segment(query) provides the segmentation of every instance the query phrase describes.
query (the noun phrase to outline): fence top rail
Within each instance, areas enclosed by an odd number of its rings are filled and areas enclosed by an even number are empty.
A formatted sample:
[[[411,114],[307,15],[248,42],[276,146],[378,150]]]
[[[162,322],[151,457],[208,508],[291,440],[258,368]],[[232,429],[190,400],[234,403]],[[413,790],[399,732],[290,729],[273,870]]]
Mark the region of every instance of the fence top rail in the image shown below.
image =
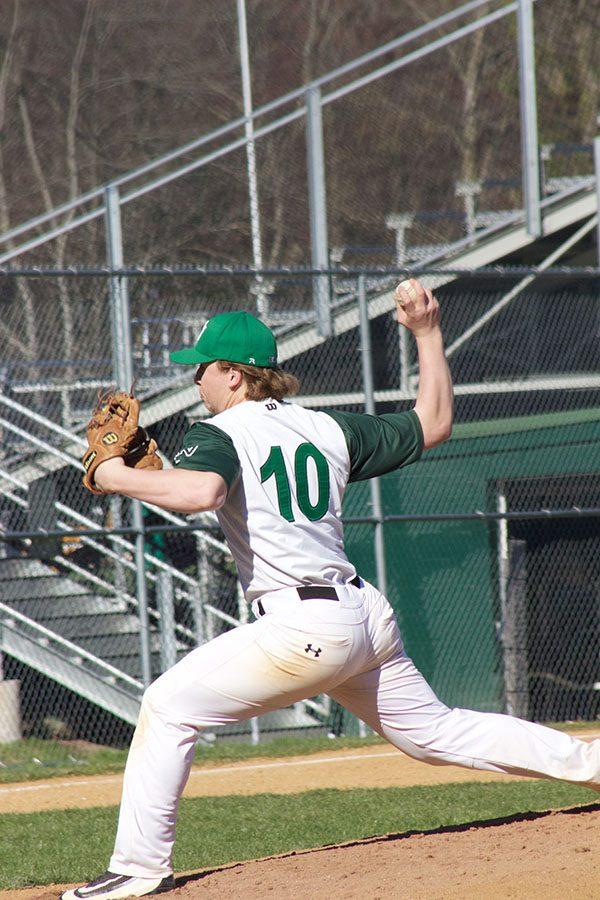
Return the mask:
[[[397,514],[383,515],[380,520],[373,516],[344,517],[344,524],[366,524],[408,522],[483,520],[495,521],[506,520],[522,520],[560,518],[577,518],[600,517],[600,507],[574,507],[562,509],[550,509],[498,511],[477,510],[469,512],[447,513]]]
[[[446,275],[469,278],[487,277],[510,278],[531,275],[538,277],[567,276],[590,278],[600,278],[600,266],[553,266],[545,268],[538,266],[512,266],[494,265],[479,267],[440,267],[426,264],[400,267],[394,266],[335,266],[316,268],[309,266],[258,268],[243,265],[237,266],[220,265],[198,266],[135,266],[112,268],[107,266],[89,267],[72,266],[63,268],[41,267],[21,267],[0,266],[0,277],[143,277],[154,276],[171,277],[175,276],[244,277],[299,277],[324,275],[333,277],[390,276],[415,277],[426,275]]]
[[[575,506],[567,508],[543,508],[535,510],[522,510],[494,511],[478,510],[453,513],[412,513],[383,515],[380,519],[375,516],[353,516],[343,517],[344,524],[376,524],[380,522],[437,521],[492,520],[492,521],[560,518],[577,518],[600,517],[600,507],[580,507]],[[163,533],[175,533],[202,530],[211,526],[185,525],[157,525],[138,529],[127,527],[111,529],[76,529],[21,531],[0,531],[0,542],[70,537],[103,536],[110,538],[116,535],[125,535]]]

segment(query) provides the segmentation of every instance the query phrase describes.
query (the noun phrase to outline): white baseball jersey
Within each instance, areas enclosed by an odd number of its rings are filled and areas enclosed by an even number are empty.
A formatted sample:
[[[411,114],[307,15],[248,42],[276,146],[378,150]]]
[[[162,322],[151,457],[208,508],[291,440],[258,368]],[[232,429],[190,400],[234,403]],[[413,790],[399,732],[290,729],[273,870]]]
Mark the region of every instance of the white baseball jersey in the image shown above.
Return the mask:
[[[229,484],[228,498],[217,515],[234,559],[245,595],[250,601],[273,589],[303,584],[328,585],[350,582],[356,573],[344,550],[341,512],[343,495],[348,482],[376,475],[418,459],[422,449],[422,433],[414,411],[377,417],[356,414],[315,412],[295,404],[268,399],[259,402],[246,401],[192,427],[174,461],[176,467],[219,472]]]

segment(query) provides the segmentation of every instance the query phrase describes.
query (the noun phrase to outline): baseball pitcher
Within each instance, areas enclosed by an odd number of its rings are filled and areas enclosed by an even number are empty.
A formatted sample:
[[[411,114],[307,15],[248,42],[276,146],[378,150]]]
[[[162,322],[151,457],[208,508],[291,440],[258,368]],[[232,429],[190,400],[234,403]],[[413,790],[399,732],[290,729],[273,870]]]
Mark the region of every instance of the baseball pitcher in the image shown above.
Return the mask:
[[[387,599],[358,573],[345,554],[340,514],[346,485],[416,463],[423,452],[450,438],[453,412],[452,384],[444,353],[438,302],[415,278],[398,286],[395,293],[398,321],[412,333],[417,345],[420,375],[416,403],[411,411],[377,416],[308,410],[285,399],[297,391],[297,380],[278,367],[275,337],[265,325],[245,312],[227,312],[208,320],[195,346],[171,353],[174,362],[195,367],[194,380],[212,419],[191,426],[169,471],[155,465],[156,449],[132,422],[124,447],[116,450],[111,421],[92,432],[85,478],[89,490],[125,495],[182,513],[216,510],[256,620],[223,634],[190,653],[147,688],[127,762],[116,842],[106,873],[87,885],[64,893],[63,898],[117,898],[165,892],[173,886],[172,852],[179,799],[187,780],[199,730],[238,722],[325,692],[409,756],[433,764],[450,764],[508,774],[562,779],[600,789],[600,741],[585,743],[558,731],[503,715],[448,708],[438,699],[404,651],[397,624]]]

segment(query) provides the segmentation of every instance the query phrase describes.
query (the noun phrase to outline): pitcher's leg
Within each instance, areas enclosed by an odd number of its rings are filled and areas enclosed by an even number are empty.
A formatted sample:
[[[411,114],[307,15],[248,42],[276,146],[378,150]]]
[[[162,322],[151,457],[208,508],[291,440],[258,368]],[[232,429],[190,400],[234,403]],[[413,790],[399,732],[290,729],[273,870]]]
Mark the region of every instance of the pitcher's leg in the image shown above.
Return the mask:
[[[124,777],[117,832],[113,854],[108,869],[117,874],[144,877],[163,877],[172,873],[171,858],[179,800],[188,778],[194,755],[198,732],[195,728],[170,722],[160,709],[154,707],[150,688],[144,695],[137,725],[129,751]]]
[[[336,688],[330,695],[409,756],[431,764],[450,764],[508,774],[561,779],[600,789],[600,739],[587,744],[559,731],[501,714],[479,712],[458,708],[450,709],[439,700],[409,658],[398,654],[379,668],[351,679]]]
[[[232,630],[195,650],[157,680],[146,692],[127,762],[115,849],[108,868],[114,873],[142,877],[164,877],[172,872],[171,858],[179,799],[186,783],[193,758],[196,739],[199,729],[239,722],[321,692],[340,678],[352,641],[347,635],[319,635],[318,653],[306,652],[307,636],[275,622],[272,616]]]

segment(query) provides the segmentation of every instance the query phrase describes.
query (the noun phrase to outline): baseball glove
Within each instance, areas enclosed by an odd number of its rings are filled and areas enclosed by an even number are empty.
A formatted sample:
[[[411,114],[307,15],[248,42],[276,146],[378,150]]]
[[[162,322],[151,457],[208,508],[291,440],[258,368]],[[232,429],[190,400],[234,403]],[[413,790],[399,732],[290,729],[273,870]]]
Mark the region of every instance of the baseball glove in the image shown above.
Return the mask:
[[[82,458],[84,468],[83,485],[94,494],[105,493],[94,483],[94,473],[101,463],[111,458],[122,457],[127,466],[134,468],[162,469],[162,461],[158,455],[156,443],[138,423],[140,406],[140,402],[133,394],[122,391],[99,394],[98,402],[87,428],[88,447]]]

